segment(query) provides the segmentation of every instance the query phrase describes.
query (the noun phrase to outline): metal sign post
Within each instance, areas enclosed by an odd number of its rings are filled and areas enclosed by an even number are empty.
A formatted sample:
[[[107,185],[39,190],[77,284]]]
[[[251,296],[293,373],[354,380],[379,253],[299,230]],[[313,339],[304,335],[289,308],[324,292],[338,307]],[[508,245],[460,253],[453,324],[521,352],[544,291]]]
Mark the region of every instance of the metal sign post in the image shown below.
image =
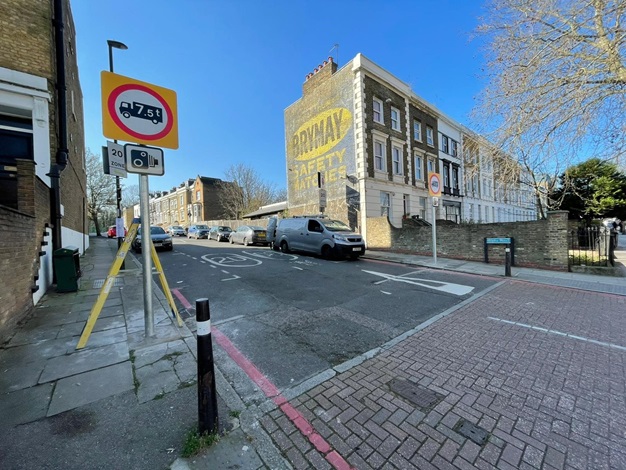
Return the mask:
[[[141,235],[143,270],[144,306],[145,332],[146,337],[155,337],[154,317],[152,305],[152,268],[151,257],[152,245],[150,229],[149,208],[149,188],[148,175],[144,174],[139,174],[140,201]]]
[[[437,173],[428,173],[428,180],[429,194],[432,198],[432,244],[433,260],[436,265],[437,261],[437,256],[436,233],[436,208],[439,204],[439,198],[441,195],[441,190],[440,175]]]

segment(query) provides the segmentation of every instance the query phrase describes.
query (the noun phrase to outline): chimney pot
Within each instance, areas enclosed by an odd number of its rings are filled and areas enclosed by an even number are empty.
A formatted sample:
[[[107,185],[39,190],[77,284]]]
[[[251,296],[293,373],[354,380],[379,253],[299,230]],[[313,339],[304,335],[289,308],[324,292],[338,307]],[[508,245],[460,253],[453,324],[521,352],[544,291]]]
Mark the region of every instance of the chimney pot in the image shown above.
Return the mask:
[[[333,57],[331,56],[328,57],[328,62],[331,63],[333,62]]]
[[[327,61],[323,61],[323,66],[324,68],[327,64]]]

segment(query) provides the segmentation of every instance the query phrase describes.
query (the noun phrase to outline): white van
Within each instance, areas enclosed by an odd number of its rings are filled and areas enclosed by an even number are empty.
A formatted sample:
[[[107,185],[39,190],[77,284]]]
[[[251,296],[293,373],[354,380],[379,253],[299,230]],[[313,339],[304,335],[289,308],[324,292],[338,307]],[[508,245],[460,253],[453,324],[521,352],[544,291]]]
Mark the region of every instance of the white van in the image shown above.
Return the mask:
[[[287,253],[291,251],[298,251],[312,253],[327,258],[335,257],[340,258],[348,257],[356,259],[365,252],[365,245],[362,235],[352,232],[350,227],[340,221],[321,217],[294,217],[280,220],[277,225],[273,242],[274,249]]]

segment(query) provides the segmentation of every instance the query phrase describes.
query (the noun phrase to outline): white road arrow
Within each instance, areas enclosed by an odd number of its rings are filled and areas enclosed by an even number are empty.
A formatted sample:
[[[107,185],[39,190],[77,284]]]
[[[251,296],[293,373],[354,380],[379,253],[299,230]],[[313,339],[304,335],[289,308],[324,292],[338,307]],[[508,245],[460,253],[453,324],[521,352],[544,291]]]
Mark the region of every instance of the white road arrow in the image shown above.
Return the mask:
[[[390,281],[402,282],[427,288],[460,296],[468,293],[472,291],[474,287],[439,281],[418,278],[404,277],[409,275],[397,276],[373,271],[363,270],[361,271],[378,276]]]

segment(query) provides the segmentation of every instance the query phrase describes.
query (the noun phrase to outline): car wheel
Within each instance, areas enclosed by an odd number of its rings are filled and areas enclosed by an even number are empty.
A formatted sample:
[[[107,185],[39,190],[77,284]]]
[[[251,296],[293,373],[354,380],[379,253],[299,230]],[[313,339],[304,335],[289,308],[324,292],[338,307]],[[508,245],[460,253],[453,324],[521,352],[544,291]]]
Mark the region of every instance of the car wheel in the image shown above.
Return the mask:
[[[229,240],[230,244],[234,244],[234,241],[232,237],[230,237]]]
[[[280,245],[280,249],[282,253],[289,253],[289,249],[288,245],[286,241],[282,241]]]
[[[243,243],[243,245],[247,247],[248,245],[249,247],[249,244],[247,238],[244,238]]]
[[[322,247],[321,254],[322,258],[327,259],[329,259],[331,254],[329,245],[325,245]]]

